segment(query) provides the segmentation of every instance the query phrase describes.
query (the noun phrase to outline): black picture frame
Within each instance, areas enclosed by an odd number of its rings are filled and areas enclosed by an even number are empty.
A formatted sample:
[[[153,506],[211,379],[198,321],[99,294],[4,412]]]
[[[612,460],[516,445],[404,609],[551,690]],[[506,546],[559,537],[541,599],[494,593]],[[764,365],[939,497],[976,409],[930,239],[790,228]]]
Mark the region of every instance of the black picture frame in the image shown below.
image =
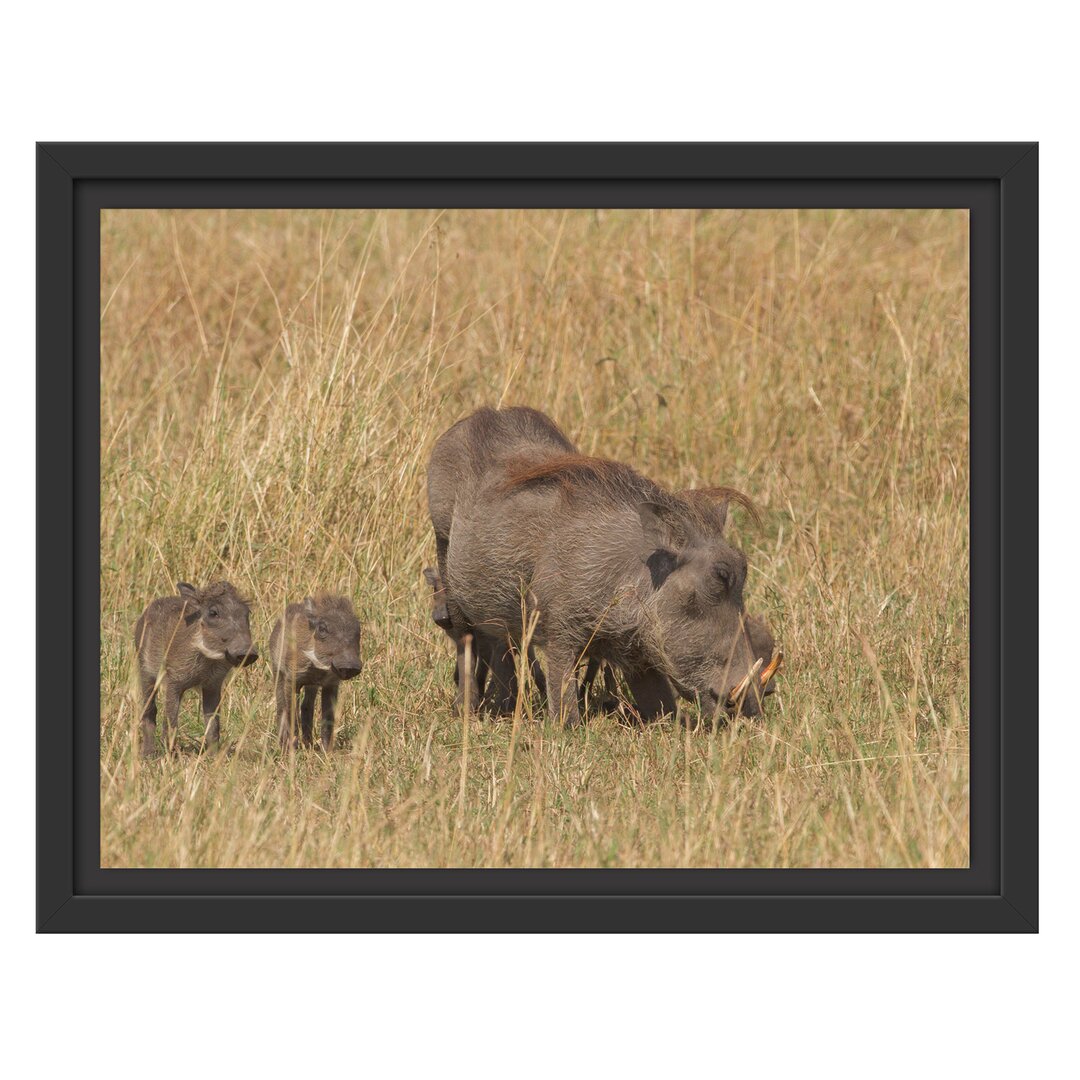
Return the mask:
[[[37,146],[38,609],[37,670],[37,929],[49,931],[1035,931],[1038,899],[1037,780],[1037,595],[1030,585],[1037,567],[1037,278],[1038,144],[39,144]],[[971,867],[959,870],[101,870],[98,853],[99,527],[98,431],[99,209],[111,206],[225,207],[418,206],[550,206],[967,207],[970,211],[971,327]],[[58,632],[71,626],[71,674],[58,662]]]

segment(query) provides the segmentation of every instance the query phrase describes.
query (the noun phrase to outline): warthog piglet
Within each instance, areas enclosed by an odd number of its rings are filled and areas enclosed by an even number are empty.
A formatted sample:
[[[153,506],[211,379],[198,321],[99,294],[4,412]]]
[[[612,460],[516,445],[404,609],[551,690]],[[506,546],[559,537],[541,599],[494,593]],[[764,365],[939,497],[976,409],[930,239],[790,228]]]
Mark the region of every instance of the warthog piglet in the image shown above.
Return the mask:
[[[270,662],[274,669],[279,740],[283,749],[292,749],[297,743],[297,715],[299,719],[299,737],[305,746],[312,746],[315,699],[321,689],[321,744],[327,752],[332,747],[336,705],[340,683],[361,674],[360,646],[361,626],[350,600],[341,595],[320,594],[307,597],[302,603],[290,604],[273,629],[270,640]]]
[[[185,691],[200,688],[205,726],[204,743],[209,747],[217,744],[220,737],[219,709],[223,682],[234,668],[251,664],[259,657],[251,638],[249,605],[229,582],[219,581],[200,590],[185,582],[177,583],[178,595],[153,600],[134,624],[141,699],[141,750],[144,757],[154,752],[157,690],[164,691],[167,746],[174,749],[180,703]]]

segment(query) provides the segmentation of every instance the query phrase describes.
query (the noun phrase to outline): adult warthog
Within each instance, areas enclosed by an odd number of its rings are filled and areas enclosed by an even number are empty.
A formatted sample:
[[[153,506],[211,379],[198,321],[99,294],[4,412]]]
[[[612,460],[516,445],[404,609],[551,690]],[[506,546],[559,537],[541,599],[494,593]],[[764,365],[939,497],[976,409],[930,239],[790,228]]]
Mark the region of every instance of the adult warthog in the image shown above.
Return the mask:
[[[505,635],[495,638],[476,634],[452,593],[445,588],[451,527],[460,496],[470,497],[489,472],[525,455],[546,455],[572,453],[576,449],[553,421],[540,412],[524,406],[496,410],[486,406],[451,427],[435,442],[429,463],[427,482],[429,510],[436,541],[437,572],[426,577],[434,592],[433,617],[455,643],[457,654],[455,673],[457,707],[462,710],[466,701],[496,712],[512,711],[517,689],[516,673]],[[530,651],[528,659],[539,689],[545,691],[542,670]],[[465,664],[465,642],[471,635],[476,653],[473,663]]]
[[[745,556],[723,538],[730,501],[749,501],[727,488],[671,494],[624,464],[565,451],[547,440],[503,439],[499,443],[509,449],[482,460],[458,483],[444,553],[446,595],[462,621],[497,657],[518,644],[531,615],[537,613],[533,642],[545,650],[550,708],[570,726],[580,722],[575,668],[582,657],[604,660],[622,669],[643,719],[674,711],[676,693],[699,701],[709,716],[725,711],[756,715],[779,662],[770,632],[760,620],[749,620],[742,601],[748,565]],[[481,426],[517,423],[503,411],[484,410]],[[466,445],[477,414],[456,426]]]

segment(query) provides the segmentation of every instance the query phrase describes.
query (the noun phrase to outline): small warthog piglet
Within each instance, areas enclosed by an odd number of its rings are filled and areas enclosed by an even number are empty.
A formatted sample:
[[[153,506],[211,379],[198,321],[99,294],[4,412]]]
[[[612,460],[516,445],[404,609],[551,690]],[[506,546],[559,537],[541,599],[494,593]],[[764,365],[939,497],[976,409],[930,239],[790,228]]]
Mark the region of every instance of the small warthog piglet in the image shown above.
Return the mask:
[[[144,757],[154,754],[157,692],[162,688],[165,698],[166,743],[170,750],[175,748],[178,713],[183,694],[190,689],[200,688],[205,726],[204,742],[208,748],[217,744],[220,737],[219,707],[223,682],[234,668],[251,664],[259,657],[250,633],[250,608],[229,582],[220,581],[200,590],[185,582],[177,583],[178,596],[153,599],[134,625],[141,698],[141,750]]]
[[[273,629],[270,640],[270,661],[274,669],[279,738],[283,749],[291,749],[297,745],[297,715],[299,719],[299,735],[305,747],[312,745],[315,698],[321,688],[321,744],[326,751],[332,747],[337,695],[341,681],[354,678],[361,673],[360,647],[361,627],[351,601],[344,596],[321,594],[288,607]]]

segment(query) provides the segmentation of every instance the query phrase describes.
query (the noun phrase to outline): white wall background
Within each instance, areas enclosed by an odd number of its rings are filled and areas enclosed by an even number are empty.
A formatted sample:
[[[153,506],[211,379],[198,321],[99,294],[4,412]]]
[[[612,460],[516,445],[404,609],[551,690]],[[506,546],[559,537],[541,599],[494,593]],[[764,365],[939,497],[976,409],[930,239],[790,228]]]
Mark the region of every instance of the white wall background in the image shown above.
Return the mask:
[[[690,1070],[755,1076],[942,1076],[1058,1073],[1074,1055],[1076,943],[1075,724],[1068,611],[1076,604],[1075,542],[1079,346],[1072,330],[1078,265],[1074,44],[1058,4],[840,3],[703,4],[467,3],[247,5],[191,0],[182,5],[111,2],[12,6],[5,14],[1,79],[3,352],[0,361],[0,435],[11,507],[2,533],[7,760],[0,792],[7,821],[2,902],[4,1056],[21,1074],[141,1076],[300,1075],[338,1071],[373,1075],[670,1075]],[[33,670],[34,140],[165,140],[565,139],[574,140],[1041,140],[1041,385],[1042,519],[1044,694],[1042,713],[1042,934],[1038,937],[377,938],[69,937],[33,936],[33,685],[14,680]]]

